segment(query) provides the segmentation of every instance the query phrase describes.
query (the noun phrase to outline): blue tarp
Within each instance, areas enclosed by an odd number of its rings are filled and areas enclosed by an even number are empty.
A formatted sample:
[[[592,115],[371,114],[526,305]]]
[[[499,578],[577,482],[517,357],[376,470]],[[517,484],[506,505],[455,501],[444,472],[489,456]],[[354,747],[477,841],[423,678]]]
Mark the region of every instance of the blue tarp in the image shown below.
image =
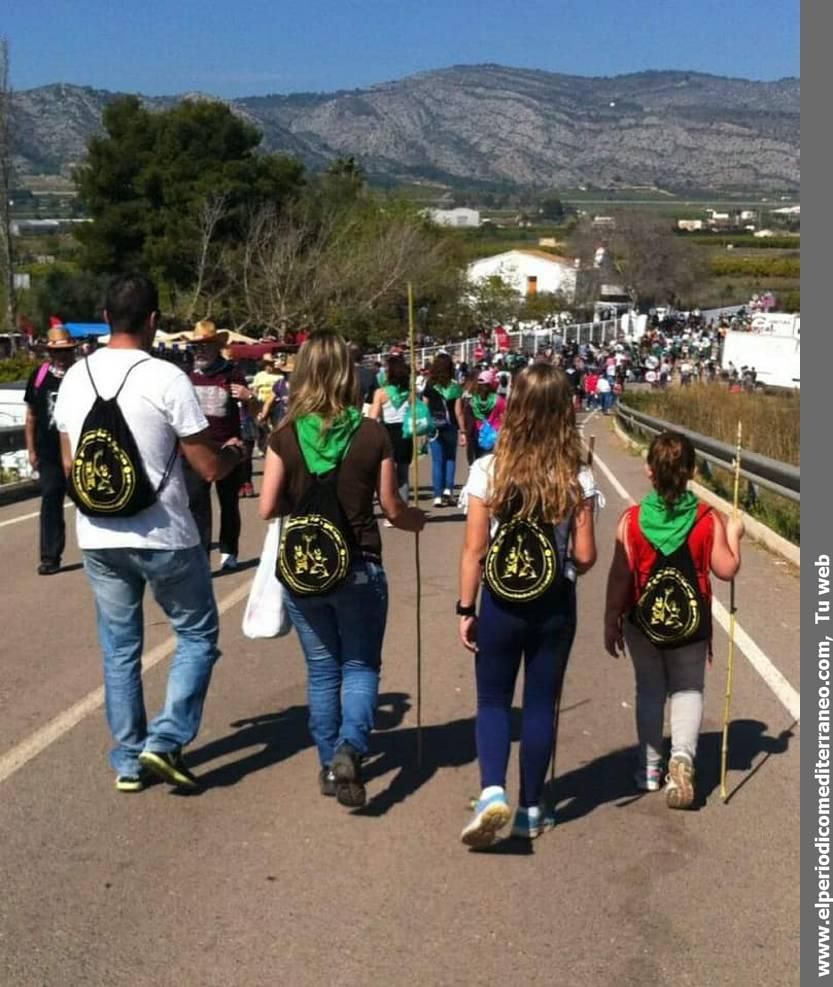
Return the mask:
[[[105,323],[66,323],[64,328],[68,329],[71,335],[76,338],[84,338],[90,336],[100,336],[110,334],[110,327]]]

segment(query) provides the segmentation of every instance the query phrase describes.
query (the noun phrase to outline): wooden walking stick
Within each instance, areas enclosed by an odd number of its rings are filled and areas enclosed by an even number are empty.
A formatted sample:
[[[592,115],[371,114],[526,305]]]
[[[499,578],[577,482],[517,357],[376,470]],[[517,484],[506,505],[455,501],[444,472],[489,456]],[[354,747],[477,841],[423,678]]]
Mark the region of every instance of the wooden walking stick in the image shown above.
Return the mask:
[[[728,798],[726,782],[728,746],[728,736],[733,677],[736,613],[735,588],[735,581],[734,576],[730,583],[730,604],[729,635],[726,689],[725,695],[721,755],[720,795],[724,805]],[[734,466],[734,483],[732,517],[737,517],[738,510],[742,432],[742,425],[739,420],[737,428],[736,454]]]
[[[407,287],[410,360],[410,402],[412,445],[412,461],[411,480],[413,504],[417,508],[419,501],[419,457],[417,427],[416,354],[413,291],[412,283],[408,282]],[[416,707],[417,729],[417,765],[421,767],[423,754],[422,717],[422,612],[420,538],[418,531],[415,536],[416,604],[416,652],[417,696]]]

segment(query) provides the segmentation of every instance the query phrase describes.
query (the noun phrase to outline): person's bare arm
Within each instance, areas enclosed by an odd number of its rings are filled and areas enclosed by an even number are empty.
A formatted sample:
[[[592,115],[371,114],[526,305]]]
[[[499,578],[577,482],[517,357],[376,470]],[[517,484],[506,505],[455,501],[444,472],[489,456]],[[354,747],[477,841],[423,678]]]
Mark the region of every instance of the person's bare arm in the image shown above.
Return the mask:
[[[227,475],[246,458],[245,448],[241,440],[236,438],[230,439],[221,446],[211,435],[208,429],[204,430],[189,437],[180,439],[180,448],[188,463],[194,471],[206,481],[212,483],[222,479]]]
[[[24,429],[25,439],[29,462],[32,469],[37,469],[38,465],[38,458],[35,440],[37,417],[31,405],[27,405]]]
[[[583,500],[573,515],[572,528],[572,560],[579,575],[588,572],[596,562],[597,554],[595,539],[594,518],[595,496]]]
[[[259,504],[259,514],[262,519],[269,520],[278,516],[285,479],[285,469],[282,459],[269,447],[266,454]]]
[[[63,471],[68,478],[72,470],[73,458],[73,451],[71,446],[69,437],[67,433],[61,432],[60,437],[61,456]]]
[[[745,530],[741,517],[730,519],[724,528],[724,521],[722,515],[714,511],[714,532],[711,556],[711,570],[717,578],[726,581],[731,580],[739,570],[741,564],[740,543]]]
[[[482,577],[482,564],[488,548],[490,525],[490,512],[484,501],[470,494],[468,498],[466,528],[460,562],[459,585],[459,599],[462,606],[472,606],[476,604]],[[477,618],[461,616],[459,622],[459,634],[461,642],[468,651],[476,652]]]
[[[466,427],[463,402],[462,398],[457,398],[454,407],[456,421],[461,434],[465,435]]]
[[[627,553],[626,542],[627,511],[620,518],[617,530],[613,557],[608,575],[604,624],[604,639],[606,651],[613,657],[618,657],[620,653],[624,654],[623,618],[628,606],[631,590],[631,571]]]
[[[264,423],[268,421],[273,406],[276,400],[276,397],[273,391],[264,403],[258,416],[258,421]]]
[[[425,524],[425,513],[418,508],[406,505],[399,494],[397,485],[395,465],[392,457],[387,457],[382,461],[377,484],[377,493],[381,507],[387,519],[396,527],[402,530],[417,532],[421,531]]]
[[[382,388],[378,388],[374,393],[368,417],[375,420],[381,420],[383,416],[384,395],[385,393]]]

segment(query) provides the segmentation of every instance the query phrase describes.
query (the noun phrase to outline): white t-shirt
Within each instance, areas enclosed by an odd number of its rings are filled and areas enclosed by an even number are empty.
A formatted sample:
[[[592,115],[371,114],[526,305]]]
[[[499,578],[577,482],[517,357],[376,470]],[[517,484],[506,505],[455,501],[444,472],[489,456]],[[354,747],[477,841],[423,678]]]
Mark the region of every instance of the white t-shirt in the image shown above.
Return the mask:
[[[597,382],[596,391],[597,394],[605,394],[611,392],[611,383],[607,377],[600,377]]]
[[[483,501],[488,501],[491,486],[494,455],[488,455],[474,461],[461,496],[461,502],[465,507],[468,496],[473,496]],[[596,488],[593,473],[588,467],[581,467],[578,477],[584,499],[601,496]],[[493,517],[491,521],[491,532],[494,536],[498,526],[498,520]]]
[[[136,441],[149,479],[154,488],[158,488],[178,440],[202,432],[208,425],[191,382],[181,370],[169,362],[154,358],[139,350],[104,348],[89,357],[89,368],[99,394],[106,399],[115,394],[129,369],[143,359],[147,361],[130,373],[118,399],[118,403]],[[91,518],[77,511],[77,536],[81,549],[131,548],[169,550],[189,548],[199,544],[199,534],[189,508],[181,457],[177,455],[171,474],[156,503],[132,517],[116,518]],[[76,448],[84,421],[93,403],[95,395],[84,361],[79,361],[66,373],[54,412],[58,430],[68,434],[72,450]]]

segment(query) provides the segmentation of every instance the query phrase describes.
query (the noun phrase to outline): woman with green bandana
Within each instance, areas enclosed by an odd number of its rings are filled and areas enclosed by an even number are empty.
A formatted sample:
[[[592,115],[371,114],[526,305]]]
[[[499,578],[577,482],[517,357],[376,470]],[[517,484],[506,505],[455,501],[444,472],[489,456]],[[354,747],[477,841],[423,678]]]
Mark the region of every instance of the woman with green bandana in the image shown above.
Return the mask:
[[[486,442],[481,443],[480,437],[485,425],[490,426],[489,431],[494,439],[501,426],[506,407],[506,399],[500,395],[496,393],[497,381],[496,376],[492,370],[485,370],[480,373],[477,380],[477,384],[470,397],[470,406],[475,426],[476,448],[474,459],[477,459],[494,451],[494,441],[489,446]]]
[[[639,504],[627,509],[620,520],[608,582],[604,637],[606,650],[615,658],[627,646],[636,674],[636,723],[641,758],[634,783],[642,791],[658,791],[663,785],[663,725],[666,700],[670,700],[671,749],[664,789],[669,808],[688,809],[694,800],[695,761],[703,714],[704,672],[711,649],[708,621],[699,635],[691,618],[708,617],[711,605],[710,571],[721,580],[732,580],[740,566],[740,542],[745,529],[740,518],[725,521],[686,488],[695,471],[695,450],[689,439],[680,433],[664,432],[651,441],[646,470],[654,488]],[[639,611],[645,599],[651,603],[648,622],[640,622]],[[683,588],[682,603],[674,588],[674,581]],[[651,583],[660,586],[652,599]],[[694,610],[690,603],[699,595]],[[683,579],[692,591],[685,590]]]
[[[394,527],[417,532],[425,525],[423,512],[407,506],[398,493],[395,461],[390,437],[379,422],[363,418],[357,406],[360,397],[356,372],[346,344],[336,333],[321,331],[313,333],[298,353],[288,411],[270,438],[260,498],[260,515],[266,519],[290,514],[302,503],[313,476],[326,476],[338,468],[336,492],[352,544],[352,566],[346,579],[327,595],[299,596],[285,590],[286,607],[297,633],[307,662],[310,729],[320,757],[319,789],[323,795],[335,796],[342,805],[358,808],[366,799],[361,770],[375,716],[388,598],[381,540],[372,505],[377,495],[383,511]]]
[[[466,444],[465,424],[463,414],[463,388],[454,378],[454,370],[451,358],[447,353],[438,353],[431,365],[428,383],[423,394],[423,400],[427,404],[437,430],[436,435],[430,442],[432,461],[432,482],[435,507],[448,506],[453,502],[456,468],[457,446]]]
[[[407,503],[409,499],[409,471],[413,458],[413,438],[403,438],[403,426],[406,414],[410,414],[410,379],[408,366],[402,355],[392,355],[388,360],[386,374],[386,384],[376,390],[369,414],[370,419],[381,420],[391,439],[396,467],[398,488],[401,497]]]

